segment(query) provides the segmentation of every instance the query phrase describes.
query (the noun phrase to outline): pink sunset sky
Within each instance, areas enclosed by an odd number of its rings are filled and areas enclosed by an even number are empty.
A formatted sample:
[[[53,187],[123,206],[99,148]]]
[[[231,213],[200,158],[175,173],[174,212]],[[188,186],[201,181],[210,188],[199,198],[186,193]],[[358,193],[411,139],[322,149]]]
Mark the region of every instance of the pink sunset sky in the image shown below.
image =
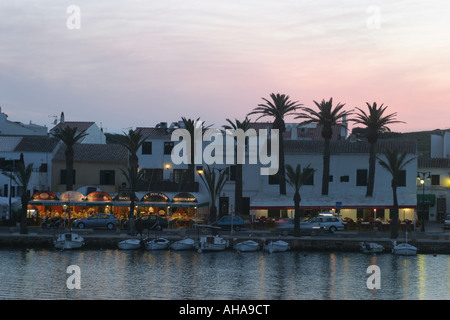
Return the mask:
[[[313,102],[332,97],[335,102],[345,103],[347,109],[366,108],[366,101],[389,105],[388,111],[398,113],[397,119],[407,123],[390,126],[393,131],[406,132],[450,128],[450,44],[450,1],[374,1],[356,0],[338,1],[210,0],[186,1],[58,0],[25,1],[16,0],[0,2],[0,105],[9,120],[51,126],[54,118],[64,110],[66,121],[94,121],[108,132],[117,133],[141,126],[153,126],[162,121],[170,123],[185,117],[203,119],[207,125],[222,126],[228,119],[241,119],[272,93],[284,93],[308,107],[314,107]],[[72,4],[79,9],[79,15],[67,10]]]

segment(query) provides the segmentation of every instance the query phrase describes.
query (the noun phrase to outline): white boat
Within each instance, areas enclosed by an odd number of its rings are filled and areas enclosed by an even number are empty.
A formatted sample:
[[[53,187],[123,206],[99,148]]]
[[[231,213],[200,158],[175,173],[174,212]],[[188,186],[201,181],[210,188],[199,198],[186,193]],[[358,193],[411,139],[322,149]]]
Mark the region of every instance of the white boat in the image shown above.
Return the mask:
[[[176,250],[193,250],[194,248],[195,241],[193,239],[187,238],[172,243],[170,246],[171,249]]]
[[[241,252],[246,252],[255,251],[259,250],[259,244],[255,241],[251,240],[247,240],[238,243],[234,245],[234,250]]]
[[[141,246],[141,240],[139,239],[129,239],[121,241],[118,244],[119,249],[126,250],[132,250],[139,249]]]
[[[416,255],[417,253],[417,248],[407,243],[408,242],[407,231],[405,234],[405,243],[399,244],[397,244],[395,240],[391,243],[393,243],[392,253],[398,255],[406,255],[404,256]]]
[[[200,239],[199,243],[197,243],[194,247],[200,251],[221,251],[225,250],[228,246],[229,242],[226,240],[216,235],[214,236],[211,235],[207,236],[202,236]]]
[[[56,249],[62,249],[60,250],[71,249],[76,249],[81,248],[84,244],[84,238],[80,236],[76,233],[62,233],[64,234],[60,234],[55,238],[54,243]]]
[[[271,241],[267,244],[264,247],[264,251],[266,251],[270,253],[277,252],[283,252],[289,250],[290,248],[289,244],[287,242],[280,240],[276,240],[278,241]]]
[[[150,240],[145,242],[145,248],[148,250],[161,250],[168,249],[170,243],[169,240],[168,240],[164,238],[155,238],[157,239]]]
[[[403,255],[407,256],[412,255],[416,255],[417,253],[417,248],[407,243],[398,244],[397,245],[395,241],[393,243],[392,253],[398,255]]]
[[[360,247],[363,252],[371,254],[380,253],[384,251],[384,247],[380,244],[374,242],[370,242],[364,241],[365,242],[360,242]]]

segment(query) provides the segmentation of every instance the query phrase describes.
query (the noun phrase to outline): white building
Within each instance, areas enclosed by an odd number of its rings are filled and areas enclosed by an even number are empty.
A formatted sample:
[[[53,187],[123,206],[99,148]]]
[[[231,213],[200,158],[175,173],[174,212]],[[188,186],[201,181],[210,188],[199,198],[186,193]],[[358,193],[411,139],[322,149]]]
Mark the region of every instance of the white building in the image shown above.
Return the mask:
[[[340,209],[341,216],[356,219],[376,216],[388,221],[393,202],[390,173],[380,166],[377,161],[375,184],[373,197],[365,197],[367,181],[369,152],[369,143],[360,141],[334,140],[331,144],[331,158],[329,196],[321,196],[323,149],[323,139],[301,139],[297,138],[285,139],[285,162],[293,166],[301,165],[302,169],[308,166],[316,171],[309,184],[302,187],[300,191],[302,199],[300,207],[308,212]],[[148,184],[148,190],[153,191],[170,192],[182,191],[187,173],[187,164],[173,165],[170,153],[176,142],[171,141],[171,127],[164,126],[157,128],[138,128],[147,139],[139,154],[139,167],[147,172],[146,177],[153,182]],[[261,163],[253,164],[246,163],[243,167],[243,177],[244,215],[272,217],[292,217],[294,212],[293,189],[287,183],[287,195],[279,195],[279,186],[273,176],[260,175]],[[400,209],[400,219],[413,220],[417,203],[416,192],[417,159],[409,163],[397,191]],[[235,168],[234,164],[215,164],[214,167],[220,171],[227,170],[228,180],[216,205],[220,214],[234,213]],[[417,156],[416,141],[403,141],[397,140],[387,141],[380,140],[378,147],[380,151],[384,148],[396,149],[408,152],[408,158]],[[208,194],[200,178],[196,175],[197,189],[186,190],[208,199]],[[205,163],[196,164],[196,169],[204,168]],[[270,129],[262,124],[260,129]],[[168,186],[179,188],[179,190],[168,188]],[[204,147],[209,143],[204,141]]]
[[[84,130],[88,134],[84,138],[79,141],[79,143],[96,144],[106,144],[106,137],[103,131],[103,129],[98,127],[95,122],[77,121],[65,121],[65,117],[63,111],[61,114],[60,122],[54,127],[50,131],[50,133],[54,133],[58,129],[63,129],[67,126],[71,128],[77,128],[77,133],[78,133]]]
[[[46,136],[48,130],[46,126],[42,126],[34,124],[30,121],[29,125],[14,121],[15,122],[7,120],[8,116],[2,112],[0,107],[0,135],[16,135],[20,136],[29,135],[41,135]]]

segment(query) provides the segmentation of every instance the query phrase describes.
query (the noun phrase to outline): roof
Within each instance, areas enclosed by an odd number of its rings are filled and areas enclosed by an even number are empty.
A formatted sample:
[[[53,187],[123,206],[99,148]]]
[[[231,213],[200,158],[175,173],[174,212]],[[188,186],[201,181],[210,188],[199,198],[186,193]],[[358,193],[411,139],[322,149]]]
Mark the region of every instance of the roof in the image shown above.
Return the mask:
[[[58,128],[63,128],[68,127],[73,128],[77,127],[78,131],[88,130],[93,124],[94,126],[95,122],[91,122],[73,121],[64,121],[66,122],[61,122],[51,129],[50,131],[54,131]]]
[[[115,163],[119,163],[128,164],[128,152],[126,148],[118,144],[74,144],[74,162],[94,162]],[[66,146],[62,144],[60,148],[54,157],[54,161],[65,161],[65,154]]]
[[[150,138],[158,138],[169,139],[170,141],[171,135],[171,131],[166,128],[143,127],[142,127],[137,127],[135,131],[137,132],[137,131],[141,130],[141,134],[145,137]]]
[[[13,152],[16,147],[20,142],[23,138],[24,137],[18,136],[0,136],[0,152]]]
[[[43,136],[24,136],[15,148],[14,151],[17,152],[51,152],[57,147],[59,143],[59,139],[51,137]]]
[[[444,168],[442,169],[450,168],[450,159],[448,158],[435,158],[423,157],[419,157],[418,162],[418,167],[421,168],[437,168],[435,169]]]
[[[285,140],[285,153],[323,153],[324,145],[324,141],[296,140]],[[331,154],[352,153],[369,153],[370,149],[369,143],[365,141],[361,141],[351,142],[347,140],[332,140],[330,143],[330,150]],[[406,152],[410,154],[416,154],[417,148],[417,142],[414,140],[400,140],[396,139],[388,140],[378,140],[376,151],[377,153],[382,152],[385,148],[392,150],[396,149],[400,152]]]

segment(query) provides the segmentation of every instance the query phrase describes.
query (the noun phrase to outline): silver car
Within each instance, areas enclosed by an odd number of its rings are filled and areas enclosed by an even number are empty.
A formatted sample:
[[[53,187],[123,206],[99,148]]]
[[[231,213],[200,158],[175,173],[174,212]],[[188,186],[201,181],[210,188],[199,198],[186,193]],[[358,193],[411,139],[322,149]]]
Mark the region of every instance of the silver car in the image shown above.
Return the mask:
[[[449,229],[450,227],[450,215],[446,215],[444,222],[444,229]]]
[[[301,224],[301,229],[322,230],[328,231],[332,233],[333,233],[339,230],[339,231],[344,230],[344,225],[343,221],[339,218],[335,216],[331,215],[320,215],[308,221]]]
[[[74,221],[73,225],[75,228],[79,228],[82,229],[87,227],[90,228],[106,228],[110,230],[114,229],[117,225],[117,221],[115,217],[113,215],[109,214],[101,213],[97,213],[85,218]]]

